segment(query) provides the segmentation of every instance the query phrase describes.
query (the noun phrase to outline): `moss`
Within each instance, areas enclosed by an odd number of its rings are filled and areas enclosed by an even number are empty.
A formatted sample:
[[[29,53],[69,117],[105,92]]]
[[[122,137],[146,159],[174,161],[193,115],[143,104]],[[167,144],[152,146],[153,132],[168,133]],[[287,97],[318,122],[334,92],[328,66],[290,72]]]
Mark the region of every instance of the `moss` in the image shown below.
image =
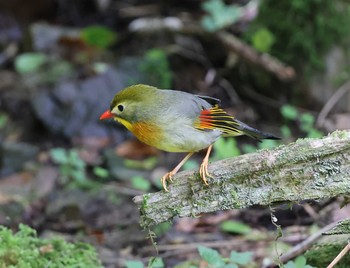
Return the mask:
[[[148,206],[148,201],[150,197],[150,194],[149,193],[144,195],[143,196],[142,204],[140,209],[143,213],[144,212],[147,210]]]
[[[336,226],[325,234],[329,235],[346,234],[350,234],[350,220],[348,219],[338,222]]]
[[[336,241],[332,243],[329,242],[320,244],[319,244],[313,247],[304,254],[307,260],[308,264],[314,267],[327,267],[339,253],[345,246],[347,243],[346,241],[342,242]],[[338,268],[347,268],[349,267],[350,259],[350,255],[346,254],[340,261],[336,266]]]
[[[337,130],[335,131],[328,135],[332,137],[337,137],[341,139],[349,139],[350,132],[347,130]]]
[[[66,242],[62,239],[58,238],[46,239],[39,239],[37,236],[36,231],[27,226],[21,224],[17,233],[13,234],[11,230],[5,227],[0,227],[0,268],[9,268],[14,267],[18,268],[37,267],[48,267],[52,268],[59,267],[85,267],[89,268],[102,267],[101,263],[94,248],[90,245],[83,243],[76,243],[74,244]]]

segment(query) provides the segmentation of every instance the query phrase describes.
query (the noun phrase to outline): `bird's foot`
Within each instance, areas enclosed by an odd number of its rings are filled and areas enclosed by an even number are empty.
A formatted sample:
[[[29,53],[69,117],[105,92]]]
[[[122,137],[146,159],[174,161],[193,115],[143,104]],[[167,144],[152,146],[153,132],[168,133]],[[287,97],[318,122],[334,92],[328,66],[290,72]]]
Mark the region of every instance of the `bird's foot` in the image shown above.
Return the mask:
[[[199,170],[200,176],[206,185],[209,185],[207,181],[207,177],[209,178],[213,178],[212,177],[209,173],[208,170],[208,166],[209,162],[208,159],[204,159],[201,165]]]
[[[173,178],[172,180],[173,175],[175,175],[175,173],[171,171],[171,172],[166,173],[161,179],[161,182],[163,187],[166,192],[169,192],[169,190],[168,190],[166,181],[169,180],[171,182],[173,182]]]

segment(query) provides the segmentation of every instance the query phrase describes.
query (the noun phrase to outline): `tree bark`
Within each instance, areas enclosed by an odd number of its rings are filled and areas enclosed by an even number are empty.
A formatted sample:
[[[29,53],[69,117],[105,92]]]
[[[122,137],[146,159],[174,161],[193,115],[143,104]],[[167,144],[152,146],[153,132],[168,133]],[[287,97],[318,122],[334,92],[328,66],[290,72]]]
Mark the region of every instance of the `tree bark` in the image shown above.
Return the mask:
[[[243,208],[255,205],[268,205],[278,202],[297,202],[303,200],[327,198],[350,193],[350,131],[337,131],[321,139],[301,139],[291,144],[280,146],[271,150],[263,150],[216,162],[209,165],[209,171],[212,176],[209,180],[209,186],[204,185],[197,171],[185,171],[177,174],[174,178],[174,182],[169,184],[169,192],[161,191],[134,197],[134,201],[138,206],[141,216],[140,224],[145,228],[162,222],[171,220],[175,217],[196,217],[198,214],[222,210]]]

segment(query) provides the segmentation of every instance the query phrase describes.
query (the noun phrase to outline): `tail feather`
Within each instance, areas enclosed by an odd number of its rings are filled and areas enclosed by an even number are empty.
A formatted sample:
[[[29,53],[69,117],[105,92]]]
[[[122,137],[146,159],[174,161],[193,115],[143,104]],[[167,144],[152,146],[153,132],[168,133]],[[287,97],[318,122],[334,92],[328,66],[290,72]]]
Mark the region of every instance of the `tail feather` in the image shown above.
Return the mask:
[[[238,129],[244,134],[250,137],[259,141],[263,140],[261,139],[266,139],[279,140],[280,138],[270,133],[263,132],[252,127],[251,127],[244,123],[240,121],[235,119],[239,125]]]

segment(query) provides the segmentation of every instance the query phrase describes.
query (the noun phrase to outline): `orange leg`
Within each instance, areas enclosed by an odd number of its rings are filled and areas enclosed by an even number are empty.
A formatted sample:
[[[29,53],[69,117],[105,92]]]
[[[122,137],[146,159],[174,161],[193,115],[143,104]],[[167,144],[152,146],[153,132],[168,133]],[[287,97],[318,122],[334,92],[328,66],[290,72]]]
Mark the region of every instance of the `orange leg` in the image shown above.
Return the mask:
[[[172,182],[172,178],[178,171],[183,165],[193,154],[193,152],[190,152],[190,153],[186,155],[184,159],[171,171],[167,173],[162,177],[161,182],[164,189],[164,190],[168,192],[170,190],[168,190],[166,185],[166,181],[169,180]]]
[[[208,171],[208,168],[209,158],[213,145],[210,145],[207,150],[206,156],[204,158],[200,167],[199,173],[200,171],[200,176],[203,180],[206,185],[208,185],[207,179],[206,178],[211,176]]]

